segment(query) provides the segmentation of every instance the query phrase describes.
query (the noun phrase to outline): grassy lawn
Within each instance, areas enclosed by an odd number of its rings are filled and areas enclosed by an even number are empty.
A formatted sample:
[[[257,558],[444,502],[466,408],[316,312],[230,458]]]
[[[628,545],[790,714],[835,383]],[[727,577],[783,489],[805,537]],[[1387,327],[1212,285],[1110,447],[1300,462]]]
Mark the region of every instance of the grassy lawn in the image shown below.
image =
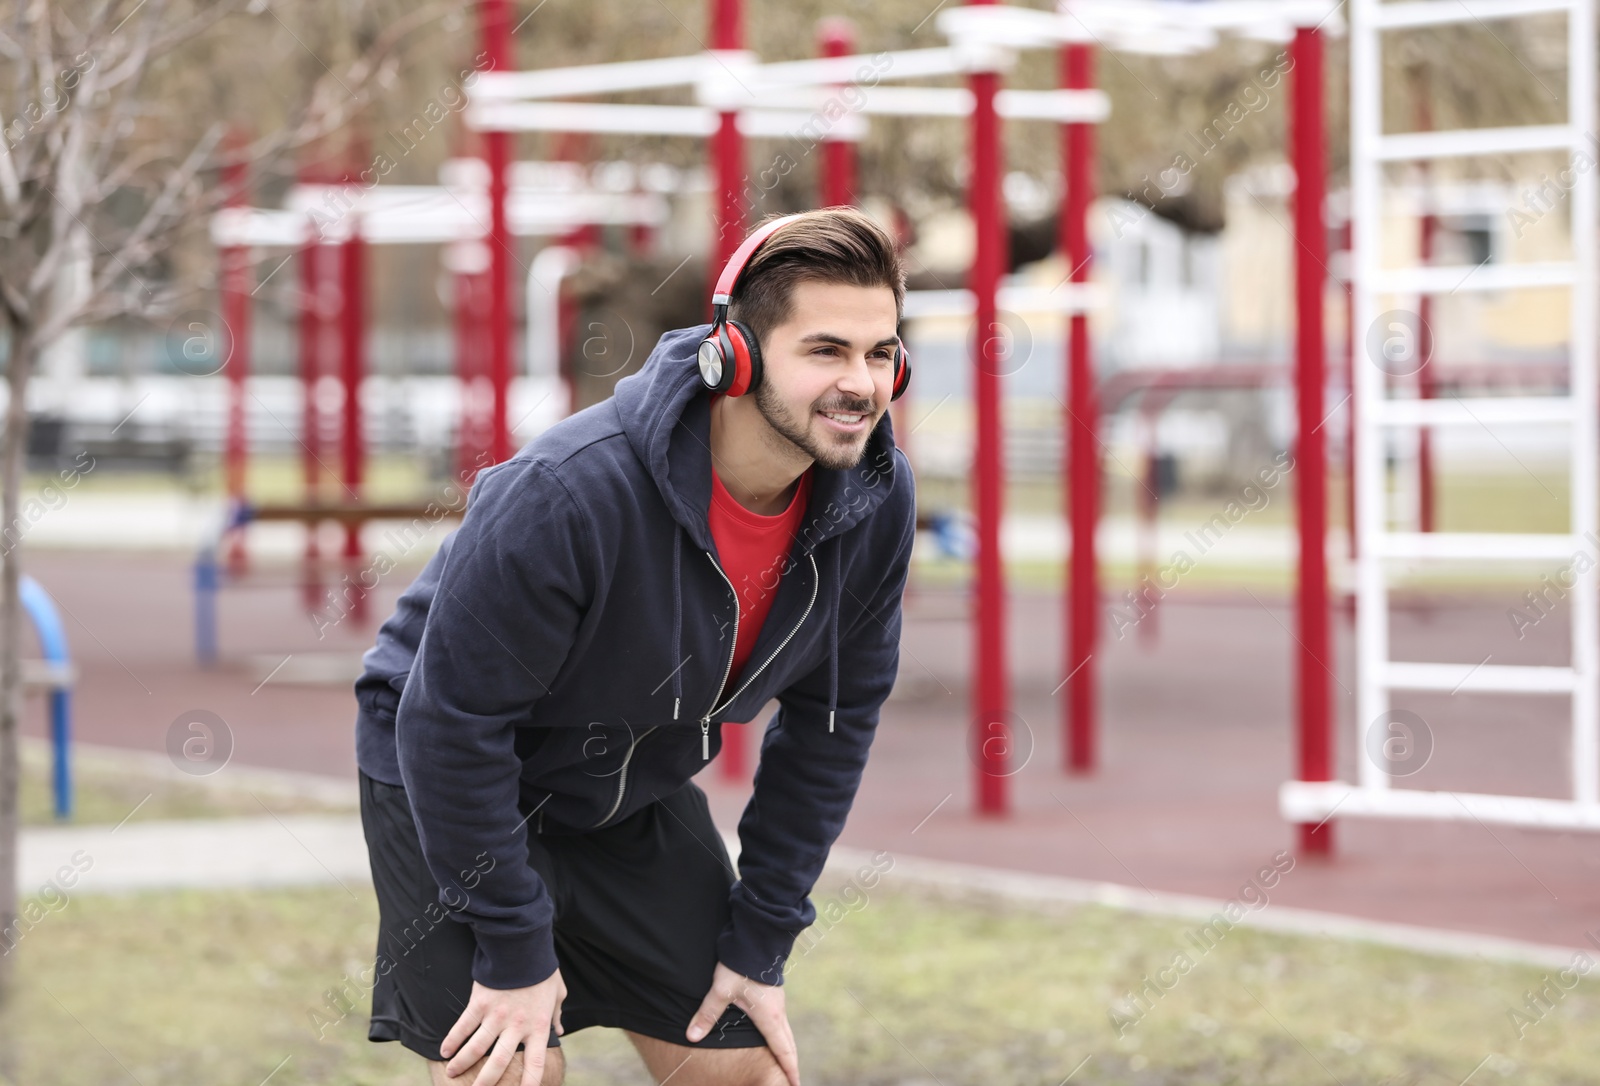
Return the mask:
[[[849,893],[856,906],[790,962],[786,990],[808,1084],[1058,1085],[1062,1082],[1112,1084],[1460,1084],[1572,1084],[1592,1082],[1600,1051],[1600,973],[1582,980],[1518,1040],[1507,1013],[1543,982],[1542,970],[1429,957],[1350,944],[1235,930],[1203,957],[1119,1039],[1107,1013],[1113,1002],[1173,961],[1193,925],[1092,907],[1043,913],[957,902],[895,884],[892,870],[866,898]],[[19,994],[0,1050],[16,1054],[15,1082],[38,1086],[93,1083],[258,1084],[272,1072],[274,1083],[418,1084],[425,1081],[418,1059],[396,1046],[368,1043],[364,994],[319,1040],[311,1012],[339,1018],[324,994],[370,964],[376,916],[369,887],[324,890],[168,893],[74,898],[41,921],[17,947]],[[649,1083],[620,1032],[589,1029],[565,1038],[571,1082],[612,1085]]]
[[[352,807],[331,805],[306,796],[290,796],[269,789],[212,788],[205,779],[153,773],[141,759],[80,755],[73,760],[74,814],[70,824],[117,824],[137,808],[139,820],[212,818],[352,811]],[[42,743],[23,744],[20,807],[23,825],[55,825],[48,750]]]
[[[189,476],[177,476],[172,473],[123,469],[88,471],[72,489],[74,493],[168,493],[184,491],[202,495],[219,496],[224,493],[224,477],[219,460],[213,456],[202,459]],[[415,455],[375,454],[369,457],[363,482],[367,499],[375,502],[390,501],[429,500],[442,488],[444,482],[430,480],[424,462]],[[248,491],[257,501],[297,501],[304,493],[303,467],[299,457],[259,454],[251,457],[247,475]],[[55,473],[33,471],[28,476],[30,493],[57,478]]]

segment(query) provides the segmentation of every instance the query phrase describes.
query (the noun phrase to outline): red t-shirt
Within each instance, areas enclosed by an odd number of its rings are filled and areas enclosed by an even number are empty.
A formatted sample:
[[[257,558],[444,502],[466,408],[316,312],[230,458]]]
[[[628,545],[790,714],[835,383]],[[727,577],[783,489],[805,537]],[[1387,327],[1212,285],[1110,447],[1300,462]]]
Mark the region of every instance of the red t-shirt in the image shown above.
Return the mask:
[[[738,595],[739,619],[731,669],[719,701],[736,688],[773,601],[796,532],[807,508],[812,478],[810,467],[803,473],[787,510],[767,517],[745,508],[729,493],[713,467],[712,498],[709,509],[709,524],[716,547],[719,563]]]

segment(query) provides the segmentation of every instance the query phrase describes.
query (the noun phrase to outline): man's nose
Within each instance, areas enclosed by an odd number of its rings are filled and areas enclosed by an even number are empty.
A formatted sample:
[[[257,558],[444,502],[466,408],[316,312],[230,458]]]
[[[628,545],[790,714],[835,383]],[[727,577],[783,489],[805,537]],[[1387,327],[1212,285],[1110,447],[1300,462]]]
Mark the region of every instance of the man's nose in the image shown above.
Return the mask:
[[[876,388],[870,366],[865,356],[859,356],[852,359],[852,363],[846,372],[840,379],[838,386],[842,391],[863,399],[875,401]]]

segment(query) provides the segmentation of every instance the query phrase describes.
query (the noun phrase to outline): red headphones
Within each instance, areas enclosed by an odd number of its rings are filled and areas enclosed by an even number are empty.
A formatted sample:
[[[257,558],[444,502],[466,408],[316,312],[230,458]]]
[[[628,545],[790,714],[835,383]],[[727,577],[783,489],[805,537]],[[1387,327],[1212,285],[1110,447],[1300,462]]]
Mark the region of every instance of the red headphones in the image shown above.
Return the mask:
[[[747,325],[727,316],[732,294],[739,277],[757,249],[775,232],[802,215],[789,215],[769,222],[752,233],[733,254],[719,276],[713,295],[713,325],[698,347],[698,362],[703,384],[708,390],[732,396],[742,395],[758,387],[762,376],[762,362],[757,338]],[[898,399],[909,384],[911,365],[903,343],[896,339],[891,400]]]

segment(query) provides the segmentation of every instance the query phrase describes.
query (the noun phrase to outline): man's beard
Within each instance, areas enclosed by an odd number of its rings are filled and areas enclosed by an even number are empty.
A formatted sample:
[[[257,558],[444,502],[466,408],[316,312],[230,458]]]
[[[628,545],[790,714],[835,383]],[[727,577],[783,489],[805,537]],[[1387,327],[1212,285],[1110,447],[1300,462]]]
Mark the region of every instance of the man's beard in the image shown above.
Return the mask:
[[[860,439],[825,432],[818,436],[812,431],[814,415],[809,414],[802,420],[796,419],[770,383],[763,381],[755,390],[755,403],[763,417],[775,432],[807,455],[821,468],[833,470],[849,470],[860,463],[873,428],[868,426]],[[870,400],[828,404],[827,410],[874,413]]]

